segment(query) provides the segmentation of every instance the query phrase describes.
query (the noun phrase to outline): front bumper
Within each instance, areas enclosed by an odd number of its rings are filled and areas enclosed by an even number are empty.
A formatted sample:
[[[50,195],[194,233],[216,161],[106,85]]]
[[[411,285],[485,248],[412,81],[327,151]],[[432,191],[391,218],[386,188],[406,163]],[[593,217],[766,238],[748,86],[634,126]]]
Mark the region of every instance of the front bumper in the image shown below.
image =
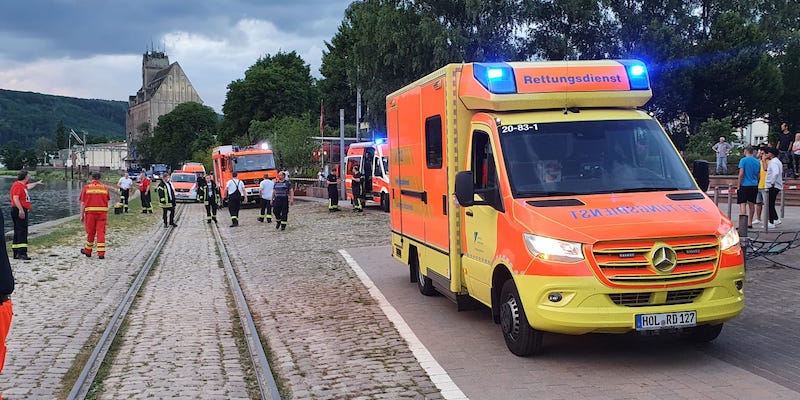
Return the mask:
[[[744,304],[744,292],[736,288],[736,281],[744,282],[744,266],[719,269],[716,277],[711,281],[703,284],[654,289],[613,289],[601,284],[595,277],[562,277],[524,276],[518,275],[514,277],[529,323],[533,328],[544,331],[567,334],[606,333],[624,333],[635,329],[635,315],[688,311],[697,311],[697,325],[722,323],[735,317],[742,311]],[[633,306],[616,304],[612,299],[613,295],[643,296],[649,293],[650,303]],[[701,293],[695,297],[681,304],[668,304],[666,299],[681,291]],[[556,302],[548,301],[548,295],[556,292],[561,294],[562,301]]]

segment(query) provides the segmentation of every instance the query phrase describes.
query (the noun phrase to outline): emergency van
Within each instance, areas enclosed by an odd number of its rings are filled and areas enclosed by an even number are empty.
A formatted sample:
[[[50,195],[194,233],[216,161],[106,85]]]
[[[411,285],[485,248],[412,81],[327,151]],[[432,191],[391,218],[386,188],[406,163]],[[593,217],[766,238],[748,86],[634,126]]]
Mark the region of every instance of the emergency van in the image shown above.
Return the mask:
[[[346,158],[346,169],[347,173],[345,181],[346,195],[348,199],[353,200],[352,189],[352,166],[359,166],[360,171],[364,176],[365,199],[369,202],[379,204],[382,210],[388,212],[390,207],[389,196],[389,164],[388,159],[389,149],[385,139],[379,139],[369,142],[352,143],[348,148]]]
[[[212,151],[212,157],[214,172],[214,179],[219,191],[223,206],[227,206],[227,193],[225,189],[228,181],[232,179],[233,171],[238,174],[237,178],[243,182],[249,203],[259,201],[258,195],[260,183],[266,173],[272,179],[276,179],[278,171],[276,167],[275,158],[272,150],[254,146],[243,148],[231,145],[215,147]]]
[[[181,171],[185,172],[189,172],[194,174],[199,177],[203,177],[205,174],[205,168],[202,163],[194,162],[186,162],[181,166]]]
[[[541,351],[543,332],[567,334],[646,332],[675,332],[697,341],[711,341],[720,334],[723,323],[737,316],[744,307],[744,279],[743,254],[734,225],[700,189],[662,127],[651,115],[639,109],[653,96],[645,64],[636,60],[525,62],[450,64],[387,96],[387,120],[391,182],[391,237],[393,257],[409,267],[410,278],[424,295],[442,294],[456,302],[460,311],[477,302],[489,307],[510,351],[520,357]]]
[[[193,201],[193,202],[197,201],[197,176],[191,172],[181,170],[171,173],[171,180],[175,193],[175,200]]]

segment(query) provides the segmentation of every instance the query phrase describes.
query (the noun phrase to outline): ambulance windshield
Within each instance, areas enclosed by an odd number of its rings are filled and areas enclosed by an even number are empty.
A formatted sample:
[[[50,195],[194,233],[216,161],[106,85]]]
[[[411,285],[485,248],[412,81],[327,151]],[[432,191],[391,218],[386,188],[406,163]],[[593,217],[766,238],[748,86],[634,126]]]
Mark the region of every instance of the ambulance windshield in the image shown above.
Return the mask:
[[[554,196],[676,190],[698,190],[683,161],[674,150],[669,140],[654,120],[611,120],[606,121],[592,121],[503,125],[499,127],[503,152],[514,197]]]
[[[274,158],[272,153],[265,153],[263,154],[256,154],[237,156],[233,166],[234,172],[240,172],[261,171],[265,170],[276,169]]]

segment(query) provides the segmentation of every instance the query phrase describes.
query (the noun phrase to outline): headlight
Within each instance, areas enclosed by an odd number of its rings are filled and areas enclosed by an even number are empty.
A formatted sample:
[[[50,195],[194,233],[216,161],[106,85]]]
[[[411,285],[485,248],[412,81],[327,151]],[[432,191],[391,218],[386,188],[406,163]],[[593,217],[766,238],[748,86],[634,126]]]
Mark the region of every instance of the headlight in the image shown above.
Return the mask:
[[[533,256],[543,260],[559,261],[564,262],[576,262],[584,259],[581,243],[564,241],[546,237],[525,233],[527,234],[523,234],[525,243],[528,250]]]
[[[737,230],[733,228],[730,230],[720,238],[720,246],[723,251],[728,249],[740,243],[740,239]]]

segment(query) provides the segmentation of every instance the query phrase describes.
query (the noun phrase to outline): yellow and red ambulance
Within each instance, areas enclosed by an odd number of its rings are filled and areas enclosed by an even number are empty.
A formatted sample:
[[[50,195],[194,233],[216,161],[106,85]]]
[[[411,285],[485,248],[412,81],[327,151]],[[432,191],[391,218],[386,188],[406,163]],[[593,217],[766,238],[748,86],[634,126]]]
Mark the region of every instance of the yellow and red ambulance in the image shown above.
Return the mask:
[[[348,199],[353,200],[352,189],[352,166],[359,166],[360,172],[364,175],[365,197],[368,202],[379,204],[382,210],[388,212],[390,207],[389,196],[389,148],[385,139],[377,139],[373,141],[353,143],[348,148],[346,158],[346,169],[347,173],[345,181],[346,195]]]
[[[713,341],[720,333],[724,322],[738,316],[744,305],[743,253],[734,225],[699,188],[660,123],[640,108],[653,96],[645,64],[636,60],[602,61],[523,62],[450,64],[387,96],[387,122],[391,177],[391,236],[393,256],[409,267],[411,279],[425,296],[438,292],[455,301],[461,310],[477,302],[489,307],[510,351],[520,356],[534,354],[541,350],[543,331],[566,334],[645,332],[678,332],[696,341]]]

